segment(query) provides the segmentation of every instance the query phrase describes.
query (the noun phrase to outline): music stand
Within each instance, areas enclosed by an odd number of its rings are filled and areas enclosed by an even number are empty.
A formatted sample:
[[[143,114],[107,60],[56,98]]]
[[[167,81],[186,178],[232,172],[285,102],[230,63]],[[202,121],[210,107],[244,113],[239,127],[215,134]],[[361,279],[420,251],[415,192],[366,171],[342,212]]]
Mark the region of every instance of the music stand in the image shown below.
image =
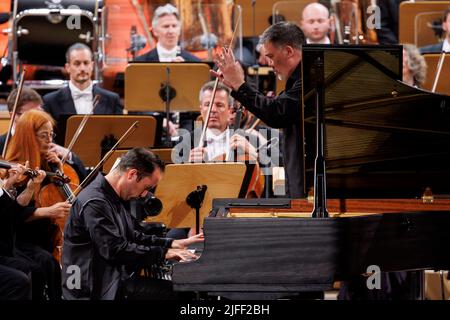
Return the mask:
[[[210,78],[209,72],[210,68],[208,64],[202,63],[131,63],[126,67],[125,74],[125,108],[129,111],[158,111],[166,113],[166,122],[169,123],[170,111],[199,111],[199,106],[198,96],[201,88]],[[166,134],[166,146],[170,146],[170,135]],[[165,130],[169,130],[168,125]]]
[[[134,133],[124,141],[120,148],[146,147],[150,147],[154,145],[156,126],[156,121],[154,117],[146,115],[133,116],[129,115],[92,115],[86,123],[84,128],[73,147],[72,151],[76,153],[83,162],[86,167],[95,167],[101,159],[102,153],[101,145],[105,138],[112,136],[112,140],[120,138],[135,121],[139,121],[138,127]],[[82,115],[73,115],[67,121],[65,140],[64,145],[67,147],[84,116]]]
[[[164,177],[158,185],[155,192],[155,196],[161,200],[163,204],[163,210],[159,215],[147,218],[145,222],[161,222],[170,228],[188,228],[195,227],[197,230],[203,223],[203,218],[208,215],[212,204],[212,200],[216,198],[237,198],[243,182],[247,166],[243,163],[189,163],[187,164],[173,164],[166,166]],[[191,193],[201,186],[206,186],[207,189],[204,195],[203,205],[200,209],[197,218],[194,209],[189,206],[186,200]],[[198,218],[199,224],[195,223]]]
[[[446,53],[440,74],[439,80],[436,88],[436,92],[443,94],[450,95],[450,81],[449,77],[450,73],[450,54]],[[436,74],[437,65],[441,55],[439,54],[424,54],[423,56],[426,62],[427,66],[427,74],[425,83],[423,84],[423,88],[427,90],[432,90],[433,85]]]
[[[399,9],[399,43],[411,43],[421,47],[421,44],[416,43],[415,38],[416,32],[421,32],[421,30],[415,30],[415,20],[417,15],[425,12],[429,12],[442,11],[442,15],[446,9],[450,6],[450,1],[421,1],[415,2],[408,1],[400,3]]]

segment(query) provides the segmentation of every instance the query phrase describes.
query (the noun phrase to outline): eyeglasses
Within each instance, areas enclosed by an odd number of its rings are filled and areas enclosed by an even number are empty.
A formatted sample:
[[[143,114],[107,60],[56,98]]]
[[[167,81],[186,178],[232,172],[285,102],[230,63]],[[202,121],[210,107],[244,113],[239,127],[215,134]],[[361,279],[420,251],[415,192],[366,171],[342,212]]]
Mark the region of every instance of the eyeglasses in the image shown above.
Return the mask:
[[[52,133],[48,133],[42,132],[44,133],[36,134],[37,139],[44,140],[48,139],[52,140],[55,139],[56,135],[56,133],[50,132]]]

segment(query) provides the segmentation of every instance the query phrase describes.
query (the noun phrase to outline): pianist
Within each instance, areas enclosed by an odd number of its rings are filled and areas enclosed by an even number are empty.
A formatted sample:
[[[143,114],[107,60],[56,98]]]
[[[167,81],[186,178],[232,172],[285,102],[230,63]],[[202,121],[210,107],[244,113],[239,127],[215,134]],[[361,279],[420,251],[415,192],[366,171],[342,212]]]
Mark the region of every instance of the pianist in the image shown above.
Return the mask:
[[[100,299],[104,300],[121,299],[173,299],[178,298],[172,290],[172,283],[167,280],[140,277],[137,273],[131,272],[141,267],[150,267],[166,259],[183,261],[197,258],[186,247],[192,243],[204,241],[202,234],[181,240],[175,240],[168,238],[159,238],[153,235],[146,235],[134,230],[132,217],[129,211],[131,199],[147,195],[150,189],[155,187],[162,177],[164,166],[163,162],[149,150],[144,148],[134,148],[123,156],[118,166],[105,176],[99,174],[93,182],[79,194],[72,207],[65,229],[62,261],[63,267],[63,295],[65,299]]]

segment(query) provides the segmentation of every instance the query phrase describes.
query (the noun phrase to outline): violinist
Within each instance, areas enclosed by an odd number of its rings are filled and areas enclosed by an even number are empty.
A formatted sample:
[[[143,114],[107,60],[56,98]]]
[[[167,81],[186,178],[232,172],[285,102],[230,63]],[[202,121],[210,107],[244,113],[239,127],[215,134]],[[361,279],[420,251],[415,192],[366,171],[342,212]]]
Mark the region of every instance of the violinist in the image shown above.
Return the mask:
[[[99,174],[92,183],[80,192],[71,209],[64,236],[62,261],[63,265],[63,293],[65,299],[95,299],[99,300],[128,299],[173,299],[177,297],[172,288],[172,283],[167,280],[142,277],[134,272],[139,267],[149,267],[166,259],[184,261],[197,257],[185,248],[190,244],[203,241],[203,234],[186,239],[178,240],[147,235],[135,230],[133,218],[130,211],[130,200],[148,195],[150,190],[156,186],[163,176],[164,163],[147,148],[134,148],[125,154],[118,165],[105,176]],[[74,281],[73,265],[79,266],[79,279]]]
[[[289,198],[300,198],[304,196],[303,173],[303,162],[299,160],[303,159],[303,135],[301,93],[301,72],[302,46],[305,42],[305,36],[298,26],[289,22],[279,22],[266,29],[261,37],[260,42],[264,48],[264,53],[269,62],[269,66],[273,67],[279,79],[287,80],[284,92],[275,97],[267,97],[251,86],[245,80],[244,73],[231,50],[224,48],[222,55],[217,60],[218,72],[211,72],[232,89],[231,95],[262,121],[273,128],[283,128],[282,152],[286,176],[286,193]]]
[[[14,118],[14,122],[12,127],[11,136],[14,136],[16,125],[22,114],[29,110],[42,110],[43,101],[40,95],[34,90],[25,86],[21,92],[16,109],[16,114]],[[87,175],[85,166],[76,154],[61,146],[53,142],[50,144],[50,150],[56,153],[59,158],[63,158],[69,151],[67,163],[75,169],[80,179],[83,179]],[[7,107],[11,117],[13,111],[18,89],[14,89],[7,97]],[[6,139],[6,134],[0,136],[0,150],[3,150]]]
[[[47,284],[45,270],[39,263],[30,258],[16,246],[15,240],[16,234],[16,226],[21,224],[33,216],[33,211],[26,207],[32,198],[35,191],[46,176],[45,172],[40,170],[35,171],[32,177],[26,182],[26,186],[21,193],[16,193],[16,186],[24,181],[24,173],[28,171],[28,166],[23,166],[19,164],[13,164],[7,171],[1,170],[6,179],[0,179],[0,221],[0,269],[6,268],[10,269],[10,279],[0,279],[0,298],[5,299],[26,299],[43,300],[48,298],[48,294],[46,291]],[[10,291],[5,291],[8,285],[13,285],[17,287]]]
[[[54,245],[52,241],[55,227],[51,219],[64,219],[68,214],[70,207],[69,203],[62,201],[46,207],[39,207],[39,199],[42,189],[42,185],[35,191],[32,203],[26,208],[33,213],[28,220],[18,226],[16,237],[16,246],[28,258],[38,263],[44,271],[46,277],[47,293],[50,299],[58,299],[62,296],[60,283],[61,279],[59,263],[51,256]],[[32,169],[38,167],[46,171],[52,171],[56,168],[63,172],[63,166],[61,160],[52,149],[54,134],[53,130],[54,120],[46,112],[38,110],[29,110],[21,116],[15,128],[15,133],[7,150],[6,161],[24,163],[28,160]]]

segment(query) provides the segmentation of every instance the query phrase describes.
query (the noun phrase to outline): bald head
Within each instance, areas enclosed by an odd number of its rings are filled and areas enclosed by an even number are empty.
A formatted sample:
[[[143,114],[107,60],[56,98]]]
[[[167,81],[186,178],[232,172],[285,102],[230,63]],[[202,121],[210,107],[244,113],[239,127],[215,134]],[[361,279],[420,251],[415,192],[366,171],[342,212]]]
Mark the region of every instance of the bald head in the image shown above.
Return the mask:
[[[328,9],[323,5],[319,3],[311,3],[305,7],[302,13],[301,27],[306,37],[309,41],[309,43],[325,43],[329,40],[327,36],[329,32],[331,27],[330,20],[330,15]]]

